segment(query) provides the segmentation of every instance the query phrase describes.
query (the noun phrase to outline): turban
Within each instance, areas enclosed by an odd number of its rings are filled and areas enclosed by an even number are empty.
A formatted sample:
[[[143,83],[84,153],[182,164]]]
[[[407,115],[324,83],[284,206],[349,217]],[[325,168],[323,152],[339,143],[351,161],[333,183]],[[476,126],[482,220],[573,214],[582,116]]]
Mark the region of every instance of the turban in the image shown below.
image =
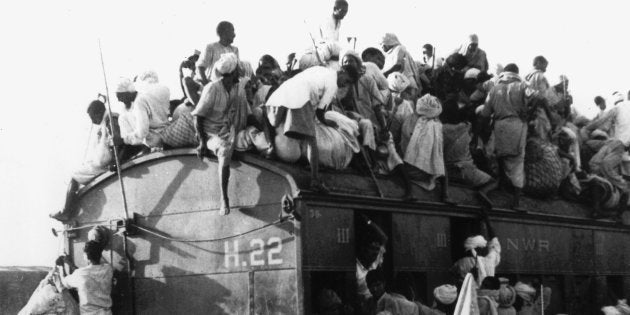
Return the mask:
[[[410,81],[406,76],[399,72],[392,72],[387,78],[389,89],[395,92],[401,93],[402,92],[410,85]]]
[[[382,45],[393,46],[400,45],[400,43],[396,35],[392,33],[386,33],[383,38],[381,42]]]
[[[478,69],[474,68],[469,68],[471,69],[467,70],[464,76],[465,79],[477,79],[478,75],[482,72]]]
[[[199,56],[201,53],[199,50],[195,49],[194,52],[193,56],[194,55],[195,55]]]
[[[623,300],[618,300],[618,304],[616,305],[616,309],[623,315],[630,315],[630,307],[627,303],[626,299],[621,299]]]
[[[522,298],[523,300],[531,302],[534,295],[535,295],[536,291],[533,287],[527,284],[521,282],[517,282],[514,287],[516,294]]]
[[[238,63],[238,57],[233,53],[225,53],[221,55],[219,60],[215,63],[213,68],[211,81],[218,81],[221,77],[223,75],[231,73],[237,69]]]
[[[440,115],[442,111],[442,107],[439,101],[436,97],[429,94],[425,94],[424,96],[419,99],[416,104],[416,113],[421,116],[429,118],[434,118]]]
[[[569,81],[568,77],[565,75],[563,74],[559,76],[559,81],[560,83],[567,82]]]
[[[239,64],[239,68],[241,71],[240,75],[241,77],[245,77],[252,78],[254,75],[254,71],[252,66],[250,62],[248,61],[239,61],[238,64]]]
[[[116,93],[131,92],[135,92],[136,90],[133,82],[128,78],[120,78],[116,89]]]
[[[157,73],[155,71],[151,70],[146,70],[148,71],[145,71],[138,76],[138,80],[141,82],[149,83],[150,84],[157,83],[159,82]]]
[[[606,315],[621,315],[621,313],[615,307],[611,306],[607,306],[605,307],[604,307],[600,310]]]
[[[457,300],[458,294],[457,289],[456,287],[452,285],[447,284],[438,287],[434,289],[433,294],[436,300],[440,302],[441,304],[445,305],[449,305],[453,303]]]
[[[499,75],[504,71],[504,66],[502,64],[498,63],[497,62],[495,72],[498,76]]]
[[[473,250],[476,248],[482,248],[487,246],[487,242],[485,238],[481,235],[477,235],[477,236],[467,238],[464,244],[464,248],[467,250]]]

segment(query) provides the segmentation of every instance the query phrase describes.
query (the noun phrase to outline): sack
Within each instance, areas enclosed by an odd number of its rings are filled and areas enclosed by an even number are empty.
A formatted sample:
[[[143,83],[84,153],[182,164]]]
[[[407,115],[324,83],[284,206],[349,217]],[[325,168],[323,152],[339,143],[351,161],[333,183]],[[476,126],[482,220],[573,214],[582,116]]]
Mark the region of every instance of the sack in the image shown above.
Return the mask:
[[[527,142],[526,149],[524,170],[525,168],[526,181],[524,189],[524,193],[540,198],[544,198],[556,194],[560,185],[562,178],[562,162],[557,152],[557,148],[552,144],[543,140],[536,138],[530,138]]]
[[[317,123],[315,124],[316,134],[316,139],[318,147],[320,165],[337,170],[345,169],[350,163],[354,155],[353,148],[342,135],[339,131],[334,128]],[[306,148],[304,145],[302,149],[302,154],[306,157]]]
[[[77,302],[66,289],[59,293],[56,287],[49,282],[49,277],[46,277],[38,286],[25,306],[20,311],[18,315],[54,314],[59,315],[79,315],[80,313],[79,307]]]

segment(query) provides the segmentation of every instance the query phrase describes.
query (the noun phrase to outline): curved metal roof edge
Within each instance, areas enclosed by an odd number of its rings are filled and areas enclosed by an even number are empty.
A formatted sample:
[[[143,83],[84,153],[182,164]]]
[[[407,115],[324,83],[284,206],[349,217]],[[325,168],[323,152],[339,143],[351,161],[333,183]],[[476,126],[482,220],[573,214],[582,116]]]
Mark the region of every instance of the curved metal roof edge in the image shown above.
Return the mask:
[[[171,157],[180,156],[197,156],[197,151],[192,148],[182,148],[180,149],[176,149],[150,153],[128,161],[121,166],[121,171],[132,168],[135,166],[154,161]],[[248,164],[262,168],[285,178],[290,187],[295,198],[300,192],[299,188],[293,177],[290,173],[270,163],[260,159],[253,158],[247,155],[243,155],[240,160]],[[102,182],[112,177],[117,177],[117,172],[107,171],[100,175],[99,175],[78,191],[76,196],[80,197]],[[213,157],[209,158],[210,160],[215,161],[217,160]]]

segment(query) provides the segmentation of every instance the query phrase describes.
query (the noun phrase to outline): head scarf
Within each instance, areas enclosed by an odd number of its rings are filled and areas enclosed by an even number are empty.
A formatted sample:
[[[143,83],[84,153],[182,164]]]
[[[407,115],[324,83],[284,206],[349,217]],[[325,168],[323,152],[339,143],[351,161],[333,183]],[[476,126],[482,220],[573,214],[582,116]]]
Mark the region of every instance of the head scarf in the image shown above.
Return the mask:
[[[468,49],[471,44],[478,44],[479,42],[478,36],[476,34],[472,34],[470,35],[469,35],[465,43],[462,44],[459,48],[457,52],[458,52],[463,55],[466,56]]]
[[[410,84],[410,81],[406,76],[399,72],[392,72],[387,78],[389,89],[395,92],[401,93],[402,92],[407,89],[407,88]]]
[[[117,85],[116,92],[117,93],[132,92],[136,92],[136,89],[134,83],[128,78],[121,77]]]
[[[199,56],[201,53],[199,50],[195,49],[194,52],[193,56],[194,55],[195,55]]]
[[[532,301],[535,294],[536,294],[536,290],[531,286],[527,284],[521,282],[517,282],[514,287],[516,294],[522,298],[524,300],[530,302]]]
[[[156,72],[153,70],[147,70],[140,74],[137,79],[140,83],[141,82],[149,84],[154,84],[159,82],[158,76]]]
[[[236,70],[238,63],[238,57],[233,53],[223,53],[220,58],[214,65],[212,73],[211,81],[217,81],[225,74],[231,73]]]
[[[482,72],[479,69],[475,68],[471,68],[467,70],[464,76],[464,79],[477,79],[478,75]]]
[[[453,303],[457,300],[458,294],[457,289],[456,287],[452,285],[447,284],[438,287],[434,289],[433,294],[436,300],[440,302],[441,304],[445,305],[449,305]]]
[[[442,106],[437,97],[433,96],[429,94],[425,94],[424,96],[419,99],[416,104],[416,113],[423,117],[430,118],[434,118],[440,115],[442,111]]]
[[[386,33],[383,38],[381,42],[382,45],[393,46],[401,45],[396,35],[392,33]]]

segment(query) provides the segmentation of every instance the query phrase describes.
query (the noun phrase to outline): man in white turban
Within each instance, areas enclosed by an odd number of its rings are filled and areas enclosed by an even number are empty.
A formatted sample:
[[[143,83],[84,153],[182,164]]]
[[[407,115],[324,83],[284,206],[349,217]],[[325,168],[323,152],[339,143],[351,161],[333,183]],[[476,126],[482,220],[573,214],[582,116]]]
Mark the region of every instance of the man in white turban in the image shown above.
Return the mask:
[[[399,41],[396,35],[392,33],[386,33],[381,41],[381,45],[385,54],[385,60],[382,71],[386,78],[393,72],[399,72],[406,76],[409,80],[409,86],[410,86],[412,98],[415,99],[420,91],[420,87],[418,84],[418,69],[416,68],[416,64],[413,58],[407,49]]]
[[[196,132],[199,139],[198,155],[202,160],[210,150],[218,158],[218,170],[221,183],[221,201],[220,214],[225,215],[229,214],[228,182],[230,174],[229,165],[234,148],[237,134],[245,129],[249,112],[249,108],[243,84],[239,84],[238,57],[233,53],[222,54],[220,59],[214,64],[213,81],[204,87],[198,105],[192,113]]]
[[[496,268],[499,264],[501,259],[501,246],[489,221],[489,219],[485,211],[482,211],[482,218],[485,224],[490,240],[489,242],[481,235],[472,236],[467,238],[464,243],[464,247],[466,251],[466,255],[458,260],[454,265],[454,269],[460,276],[463,280],[465,275],[472,272],[479,286],[486,277],[494,276]]]
[[[433,292],[434,299],[434,303],[432,307],[425,306],[417,302],[420,307],[420,314],[427,315],[440,315],[453,314],[455,306],[458,296],[458,292],[457,287],[449,284],[445,284],[435,288]]]

